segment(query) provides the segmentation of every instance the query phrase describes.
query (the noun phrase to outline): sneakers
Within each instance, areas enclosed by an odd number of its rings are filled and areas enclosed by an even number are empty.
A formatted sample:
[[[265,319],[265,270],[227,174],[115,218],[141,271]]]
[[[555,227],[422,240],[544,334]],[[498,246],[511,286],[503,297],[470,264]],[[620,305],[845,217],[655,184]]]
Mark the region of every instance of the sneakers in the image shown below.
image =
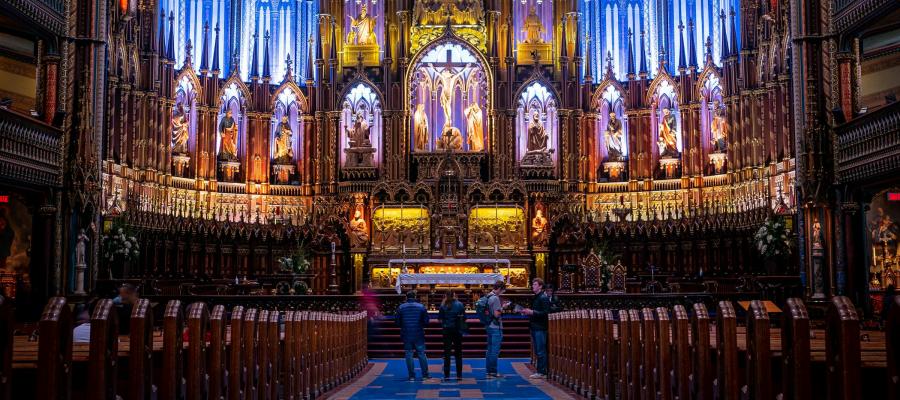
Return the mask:
[[[529,378],[534,379],[546,379],[546,375],[541,373],[534,373],[529,376]]]
[[[498,373],[487,373],[486,375],[486,379],[498,379],[503,378],[503,375]]]

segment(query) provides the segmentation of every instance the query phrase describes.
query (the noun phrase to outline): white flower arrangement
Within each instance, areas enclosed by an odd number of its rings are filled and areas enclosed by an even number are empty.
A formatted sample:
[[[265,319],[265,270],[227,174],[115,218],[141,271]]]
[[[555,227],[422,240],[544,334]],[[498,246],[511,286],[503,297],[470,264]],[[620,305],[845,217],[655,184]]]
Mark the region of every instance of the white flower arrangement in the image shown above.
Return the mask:
[[[140,255],[140,246],[136,237],[128,235],[125,233],[123,228],[117,228],[112,233],[105,235],[102,239],[103,256],[106,261],[112,264],[119,262],[127,262],[136,260]]]
[[[791,240],[783,217],[769,217],[766,221],[756,232],[754,235],[756,246],[764,258],[771,259],[788,257],[791,253]]]

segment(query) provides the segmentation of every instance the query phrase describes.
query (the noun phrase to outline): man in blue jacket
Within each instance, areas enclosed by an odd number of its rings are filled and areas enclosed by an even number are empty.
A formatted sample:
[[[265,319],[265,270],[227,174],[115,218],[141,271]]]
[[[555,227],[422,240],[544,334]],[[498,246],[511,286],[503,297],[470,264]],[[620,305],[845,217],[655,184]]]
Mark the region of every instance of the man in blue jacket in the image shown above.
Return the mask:
[[[532,302],[532,308],[526,308],[521,311],[524,314],[529,316],[532,336],[532,343],[537,360],[536,372],[529,377],[535,379],[542,379],[546,378],[547,372],[547,356],[548,316],[551,306],[550,301],[544,291],[544,284],[543,280],[539,278],[535,278],[532,283],[532,290],[535,295]]]
[[[412,290],[407,293],[407,301],[399,306],[396,315],[396,321],[401,329],[401,339],[404,345],[406,363],[408,371],[409,381],[415,381],[415,373],[413,361],[413,351],[417,352],[423,379],[429,379],[428,366],[425,351],[425,339],[424,328],[428,323],[429,317],[425,306],[416,300],[416,292]]]

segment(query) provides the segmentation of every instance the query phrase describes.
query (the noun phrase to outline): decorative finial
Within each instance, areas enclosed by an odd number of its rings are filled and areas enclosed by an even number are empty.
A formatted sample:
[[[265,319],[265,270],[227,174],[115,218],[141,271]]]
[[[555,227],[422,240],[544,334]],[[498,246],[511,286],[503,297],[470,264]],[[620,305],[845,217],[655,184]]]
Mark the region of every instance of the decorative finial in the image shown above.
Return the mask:
[[[285,62],[286,68],[285,72],[284,81],[291,80],[293,79],[292,63],[293,63],[289,52],[286,56]]]
[[[192,49],[193,47],[190,39],[188,39],[185,46],[185,65],[191,65],[192,59]]]

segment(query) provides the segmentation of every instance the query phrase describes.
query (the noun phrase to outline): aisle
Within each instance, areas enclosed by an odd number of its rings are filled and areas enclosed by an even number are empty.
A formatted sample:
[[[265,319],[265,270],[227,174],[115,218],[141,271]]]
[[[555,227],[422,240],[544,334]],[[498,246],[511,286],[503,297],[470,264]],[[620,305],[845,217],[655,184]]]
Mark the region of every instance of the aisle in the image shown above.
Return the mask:
[[[441,382],[442,370],[442,359],[429,359],[429,369],[432,379],[425,381],[418,379],[414,382],[407,382],[406,362],[402,359],[379,359],[370,361],[372,367],[363,375],[346,387],[332,394],[329,398],[337,400],[376,399],[514,399],[522,400],[541,399],[575,399],[569,393],[543,380],[534,380],[527,378],[532,372],[528,367],[528,359],[501,359],[499,363],[499,372],[505,376],[500,379],[484,380],[484,359],[464,360],[463,379],[459,381]],[[416,360],[416,376],[421,377]]]

